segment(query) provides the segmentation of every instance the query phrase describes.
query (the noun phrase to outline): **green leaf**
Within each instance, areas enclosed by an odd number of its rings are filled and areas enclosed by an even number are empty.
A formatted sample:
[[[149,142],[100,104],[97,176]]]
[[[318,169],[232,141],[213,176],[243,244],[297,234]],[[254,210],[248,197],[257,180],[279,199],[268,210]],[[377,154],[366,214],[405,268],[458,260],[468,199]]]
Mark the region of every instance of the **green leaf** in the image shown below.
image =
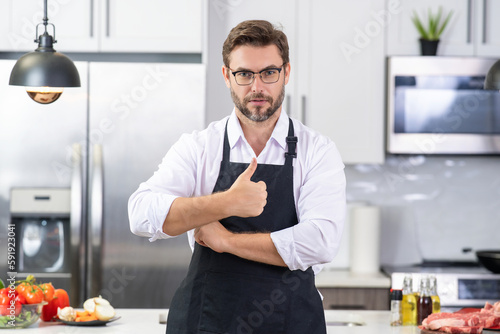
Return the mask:
[[[2,279],[0,279],[0,289],[6,288],[5,287],[4,283]]]
[[[420,34],[423,39],[428,39],[428,35],[425,29],[422,24],[420,19],[415,11],[414,10],[414,15],[412,18],[412,20],[413,22]]]
[[[445,20],[441,26],[437,33],[437,38],[439,38],[439,37],[442,33],[450,20],[453,13],[453,11],[450,11],[450,12],[447,16]]]
[[[418,15],[414,9],[413,11],[413,15],[411,18],[412,21],[419,33],[422,39],[431,40],[438,40],[449,22],[454,11],[450,11],[447,16],[445,20],[441,23],[442,19],[443,11],[442,7],[440,5],[436,14],[433,14],[429,7],[428,12],[426,26],[424,26],[423,22]]]

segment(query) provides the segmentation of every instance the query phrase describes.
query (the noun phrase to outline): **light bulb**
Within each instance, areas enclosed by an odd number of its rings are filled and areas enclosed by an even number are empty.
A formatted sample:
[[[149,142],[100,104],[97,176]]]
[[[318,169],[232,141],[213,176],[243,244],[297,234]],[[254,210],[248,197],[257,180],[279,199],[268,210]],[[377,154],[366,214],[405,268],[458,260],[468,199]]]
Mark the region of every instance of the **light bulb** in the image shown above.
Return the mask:
[[[57,87],[26,87],[26,90],[31,99],[38,103],[43,104],[49,104],[56,101],[63,93],[63,88]]]

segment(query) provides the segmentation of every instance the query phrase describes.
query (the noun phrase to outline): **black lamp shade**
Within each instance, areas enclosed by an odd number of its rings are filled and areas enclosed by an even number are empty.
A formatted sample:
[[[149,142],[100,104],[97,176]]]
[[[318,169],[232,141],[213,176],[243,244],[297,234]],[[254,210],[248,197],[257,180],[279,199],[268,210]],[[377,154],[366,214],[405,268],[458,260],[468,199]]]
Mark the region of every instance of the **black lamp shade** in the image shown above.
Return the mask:
[[[500,90],[500,60],[497,60],[492,66],[489,70],[486,76],[484,85],[484,89],[491,90]]]
[[[81,87],[80,78],[76,66],[68,57],[61,53],[48,51],[37,51],[24,54],[16,63],[11,73],[9,84],[14,85],[30,87]]]

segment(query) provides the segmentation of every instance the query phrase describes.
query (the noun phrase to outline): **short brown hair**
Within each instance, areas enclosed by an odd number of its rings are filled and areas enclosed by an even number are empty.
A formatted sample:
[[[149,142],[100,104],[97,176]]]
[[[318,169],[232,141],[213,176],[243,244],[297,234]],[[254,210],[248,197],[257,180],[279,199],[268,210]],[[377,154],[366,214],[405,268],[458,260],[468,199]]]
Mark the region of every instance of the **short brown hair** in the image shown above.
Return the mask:
[[[283,31],[274,26],[270,22],[263,20],[248,20],[240,23],[231,30],[223,45],[222,52],[224,66],[229,67],[230,55],[234,48],[241,45],[248,45],[256,47],[261,47],[275,44],[279,50],[284,64],[289,63],[289,48],[287,38]]]

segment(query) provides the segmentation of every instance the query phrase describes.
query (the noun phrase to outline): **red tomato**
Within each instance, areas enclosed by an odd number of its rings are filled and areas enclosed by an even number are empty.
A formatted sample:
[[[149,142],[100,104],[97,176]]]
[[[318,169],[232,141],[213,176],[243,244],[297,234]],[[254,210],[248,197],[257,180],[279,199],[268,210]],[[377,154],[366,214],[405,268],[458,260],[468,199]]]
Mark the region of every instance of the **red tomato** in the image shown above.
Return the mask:
[[[15,300],[21,304],[27,304],[25,297],[21,296],[22,295],[17,295],[15,298]]]
[[[44,299],[44,295],[42,289],[36,285],[32,285],[30,288],[26,289],[25,293],[24,291],[24,296],[26,300],[27,304],[34,304],[41,303]]]
[[[53,299],[55,290],[52,284],[50,283],[43,283],[45,284],[40,284],[40,288],[42,289],[44,296],[44,300],[48,302],[49,302]]]
[[[42,321],[55,321],[57,318],[57,311],[58,307],[62,309],[65,307],[70,306],[69,297],[66,291],[62,289],[55,289],[53,298],[48,304],[43,306],[41,316]]]
[[[2,294],[0,294],[0,314],[1,316],[10,315],[18,316],[20,313],[22,308],[22,304],[18,302],[15,298],[10,298],[6,295]],[[12,309],[14,309],[14,313],[11,313]]]
[[[0,293],[0,314],[1,316],[8,315],[8,309],[7,309],[10,304],[10,300],[8,296],[7,295],[2,293],[1,295]]]
[[[31,288],[31,284],[26,282],[21,282],[16,288],[16,292],[20,295],[21,295],[26,298],[26,292]]]

